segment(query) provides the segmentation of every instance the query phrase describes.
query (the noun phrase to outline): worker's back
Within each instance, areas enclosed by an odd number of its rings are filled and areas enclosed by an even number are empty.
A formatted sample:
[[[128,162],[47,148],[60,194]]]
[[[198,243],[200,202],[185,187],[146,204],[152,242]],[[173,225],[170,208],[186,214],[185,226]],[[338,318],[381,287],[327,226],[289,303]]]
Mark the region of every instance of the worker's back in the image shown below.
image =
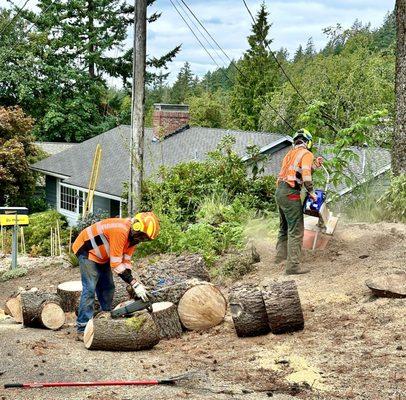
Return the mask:
[[[299,186],[305,181],[311,179],[311,168],[313,161],[313,154],[306,148],[300,145],[293,148],[286,154],[283,160],[280,172],[278,176],[278,183],[282,181],[288,183],[292,187]]]

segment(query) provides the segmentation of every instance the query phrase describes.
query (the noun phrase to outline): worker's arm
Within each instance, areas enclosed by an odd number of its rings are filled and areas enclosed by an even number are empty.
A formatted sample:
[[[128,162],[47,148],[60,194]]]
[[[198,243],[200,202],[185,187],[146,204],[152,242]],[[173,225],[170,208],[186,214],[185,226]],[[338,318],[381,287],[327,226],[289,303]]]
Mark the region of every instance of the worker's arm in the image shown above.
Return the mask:
[[[303,157],[301,161],[302,174],[303,186],[304,184],[306,190],[313,199],[316,197],[314,190],[314,188],[312,178],[312,168],[314,157],[312,153],[311,152],[307,152]]]

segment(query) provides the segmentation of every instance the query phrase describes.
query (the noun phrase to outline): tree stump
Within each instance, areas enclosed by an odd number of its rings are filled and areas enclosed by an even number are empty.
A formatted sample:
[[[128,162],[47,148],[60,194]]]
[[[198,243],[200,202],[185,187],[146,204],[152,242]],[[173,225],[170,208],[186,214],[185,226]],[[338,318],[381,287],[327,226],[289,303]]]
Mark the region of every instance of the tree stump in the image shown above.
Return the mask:
[[[23,325],[30,327],[42,327],[54,330],[59,329],[65,322],[65,315],[61,305],[61,301],[60,297],[54,294],[35,292],[23,292],[21,295],[21,303],[23,319]]]
[[[299,296],[296,285],[294,281],[284,281],[286,282],[272,283],[265,286],[262,293],[271,331],[272,333],[277,334],[296,331],[304,329],[304,319]]]
[[[16,295],[11,297],[6,301],[4,310],[6,314],[12,316],[17,323],[21,323],[23,322],[23,318],[21,306],[21,296],[22,295],[18,294]]]
[[[64,312],[76,312],[79,306],[82,289],[82,281],[68,281],[62,283],[58,285],[57,289],[57,293],[61,299],[61,306]]]
[[[159,330],[161,340],[165,338],[167,339],[180,337],[182,333],[182,327],[180,322],[178,313],[177,308],[173,303],[169,302],[162,302],[158,303],[154,303],[152,306],[152,317]]]
[[[229,301],[231,313],[235,329],[238,336],[241,337],[257,336],[269,333],[270,329],[266,309],[260,289],[254,285],[250,284],[239,284],[233,286],[230,290]]]
[[[160,338],[159,331],[152,317],[146,312],[135,314],[132,318],[116,319],[106,318],[92,319],[87,323],[84,334],[84,343],[86,348],[90,350],[123,351],[134,351],[151,349],[159,342]]]
[[[221,323],[224,319],[227,307],[227,303],[224,297],[218,288],[209,283],[200,283],[187,290],[180,300],[178,307],[178,312],[181,323],[186,329],[193,330],[203,330],[208,329]]]

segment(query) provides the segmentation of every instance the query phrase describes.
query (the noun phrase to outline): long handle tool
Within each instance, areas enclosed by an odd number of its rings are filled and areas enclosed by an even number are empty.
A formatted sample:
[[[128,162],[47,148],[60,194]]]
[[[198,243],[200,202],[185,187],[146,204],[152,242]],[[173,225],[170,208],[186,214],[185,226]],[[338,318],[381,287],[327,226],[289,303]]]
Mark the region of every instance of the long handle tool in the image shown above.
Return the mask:
[[[182,375],[177,376],[166,379],[141,380],[107,381],[98,381],[76,382],[41,382],[19,383],[12,383],[4,384],[4,389],[11,388],[36,388],[59,387],[72,387],[95,386],[142,386],[165,385],[175,385],[179,381],[183,379],[188,379],[191,375],[187,373]]]

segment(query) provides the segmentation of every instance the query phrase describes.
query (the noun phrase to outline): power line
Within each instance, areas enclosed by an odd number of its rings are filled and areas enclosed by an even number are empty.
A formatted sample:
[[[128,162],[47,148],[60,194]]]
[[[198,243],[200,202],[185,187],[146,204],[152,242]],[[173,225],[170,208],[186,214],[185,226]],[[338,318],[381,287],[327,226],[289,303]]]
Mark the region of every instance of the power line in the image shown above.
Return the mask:
[[[213,45],[201,31],[199,28],[179,1],[180,0],[176,0],[179,7],[184,13],[199,33],[210,47],[213,50],[224,65],[224,67],[226,67],[226,63],[222,56],[219,53],[214,47],[213,49]],[[190,12],[190,9],[184,1],[181,2],[187,7],[187,8]],[[200,21],[197,18],[198,22]],[[202,25],[204,29],[205,29],[203,25]]]
[[[23,10],[27,4],[30,0],[26,0],[23,6],[20,8],[18,10],[14,17],[9,22],[0,32],[0,35],[2,35],[14,21],[19,15]]]
[[[209,52],[201,41],[195,33],[191,27],[185,19],[172,0],[170,0],[170,2],[189,29],[199,43],[212,60],[217,66],[220,70],[224,72],[221,68],[217,62],[212,56],[210,52]],[[231,81],[228,76],[224,73],[225,77],[231,82]]]
[[[230,62],[236,69],[245,80],[247,77],[243,72],[221,47],[211,34],[207,30],[198,18],[183,0],[181,0],[182,2],[193,16],[203,28],[217,46],[227,58]],[[278,111],[266,98],[265,102],[276,114],[290,129],[295,130],[292,126]],[[227,79],[232,82],[225,71],[222,69],[220,69]],[[212,56],[208,53],[211,59],[218,65],[214,60]],[[188,24],[187,24],[189,28],[192,32],[194,34],[193,30],[192,30]],[[204,37],[200,30],[199,33]],[[198,38],[199,43],[202,44]],[[186,22],[182,16],[182,19]],[[172,0],[170,0],[172,4]],[[206,37],[206,41],[208,41],[207,39]],[[206,52],[209,52],[206,50],[205,48]]]

